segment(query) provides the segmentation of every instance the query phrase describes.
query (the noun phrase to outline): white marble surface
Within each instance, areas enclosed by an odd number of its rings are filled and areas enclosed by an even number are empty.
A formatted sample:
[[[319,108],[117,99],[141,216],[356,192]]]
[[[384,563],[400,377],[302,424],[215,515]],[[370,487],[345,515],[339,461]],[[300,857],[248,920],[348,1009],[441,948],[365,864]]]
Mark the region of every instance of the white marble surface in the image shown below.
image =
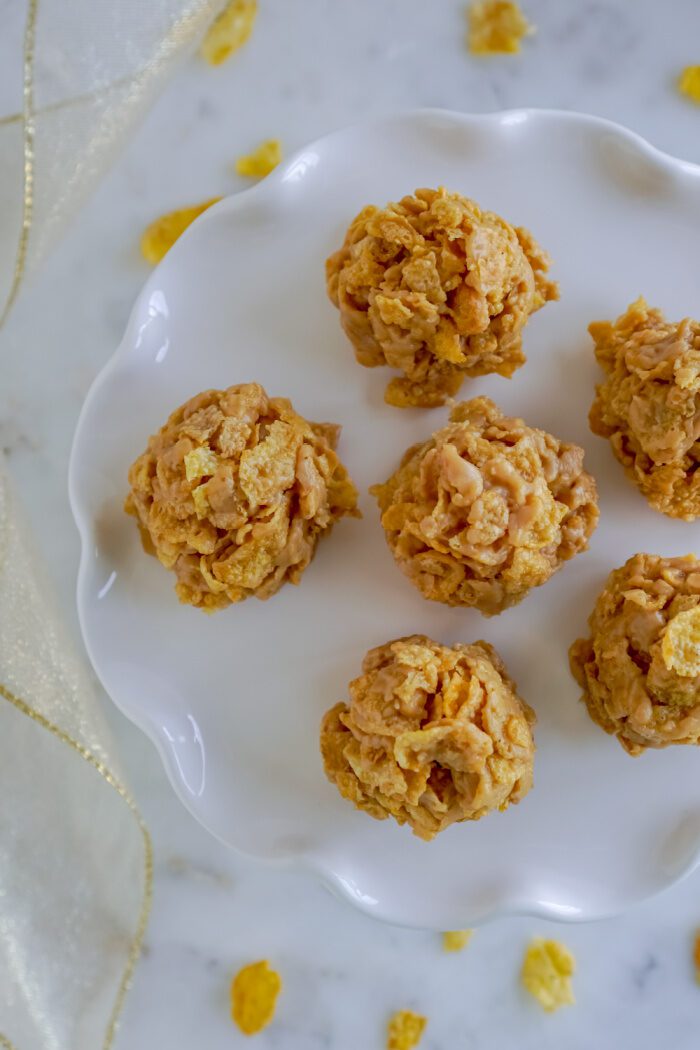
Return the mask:
[[[251,44],[228,65],[213,71],[194,60],[182,70],[26,294],[0,337],[0,439],[45,550],[67,619],[75,626],[73,592],[79,546],[66,501],[66,466],[73,427],[85,391],[115,346],[146,269],[137,252],[139,231],[152,216],[169,207],[240,189],[231,161],[265,136],[281,136],[288,151],[336,126],[401,107],[428,105],[479,111],[527,105],[583,109],[627,124],[669,152],[700,162],[700,110],[676,95],[673,81],[684,64],[700,62],[700,4],[695,0],[529,0],[525,7],[539,30],[520,56],[475,60],[463,48],[463,4],[454,0],[357,0],[342,5],[335,0],[260,0],[262,11]],[[235,968],[265,955],[281,970],[286,984],[275,1024],[255,1042],[260,1048],[362,1050],[381,1046],[385,1015],[394,1008],[412,1006],[430,1015],[425,1050],[549,1050],[586,1050],[624,1045],[687,1050],[696,1046],[700,998],[690,963],[691,939],[700,918],[697,876],[622,918],[559,930],[530,919],[502,921],[479,930],[465,954],[445,956],[435,935],[380,926],[339,903],[305,877],[248,863],[220,846],[194,823],[174,798],[150,744],[110,707],[111,717],[135,793],[152,829],[156,851],[155,903],[145,951],[124,1015],[116,1050],[188,1049],[195,1045],[217,1050],[245,1044],[227,1017],[227,984]],[[547,1017],[519,991],[516,978],[522,948],[530,934],[561,935],[578,955],[577,1007]]]

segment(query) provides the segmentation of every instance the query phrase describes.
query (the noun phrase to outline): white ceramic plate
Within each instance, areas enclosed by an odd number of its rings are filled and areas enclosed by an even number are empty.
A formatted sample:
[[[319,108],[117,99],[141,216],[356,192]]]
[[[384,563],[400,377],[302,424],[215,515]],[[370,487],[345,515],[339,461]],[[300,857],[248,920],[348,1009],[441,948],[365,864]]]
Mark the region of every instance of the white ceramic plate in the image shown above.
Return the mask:
[[[157,745],[175,789],[191,813],[224,842],[261,859],[305,865],[362,909],[388,920],[438,929],[461,928],[498,913],[530,913],[562,919],[585,919],[612,913],[667,886],[695,865],[700,854],[700,750],[683,746],[633,759],[590,721],[568,670],[567,647],[586,627],[586,617],[609,570],[639,550],[675,555],[699,549],[698,526],[668,520],[653,512],[624,477],[606,442],[591,436],[586,420],[597,372],[586,327],[591,319],[614,317],[641,292],[674,319],[698,311],[697,233],[700,228],[700,168],[665,156],[627,130],[598,119],[560,112],[516,111],[478,117],[423,110],[344,130],[307,147],[252,190],[221,202],[196,221],[145,283],[120,347],[91,389],[78,424],[70,472],[71,501],[83,544],[78,586],[79,615],[92,664],[115,702]],[[516,224],[526,225],[552,254],[562,300],[538,312],[524,332],[528,364],[511,380],[495,377],[464,383],[462,397],[486,393],[511,413],[585,447],[587,467],[598,480],[602,515],[590,548],[516,608],[488,621],[472,610],[447,609],[424,600],[393,564],[367,487],[392,472],[404,448],[444,423],[446,411],[396,410],[382,401],[389,372],[358,367],[324,289],[324,259],[340,244],[347,223],[365,203],[394,201],[417,187],[438,185],[462,192]],[[324,540],[299,589],[288,585],[268,603],[251,600],[210,617],[176,602],[171,574],[142,552],[136,526],[122,511],[128,466],[172,409],[199,390],[253,380],[286,397],[308,418],[342,423],[341,454],[362,494],[363,521],[345,520]],[[496,645],[538,717],[535,788],[521,804],[474,824],[455,825],[428,845],[391,822],[377,822],[353,809],[324,778],[317,745],[321,712],[343,697],[368,647],[419,631],[446,643],[484,638]]]

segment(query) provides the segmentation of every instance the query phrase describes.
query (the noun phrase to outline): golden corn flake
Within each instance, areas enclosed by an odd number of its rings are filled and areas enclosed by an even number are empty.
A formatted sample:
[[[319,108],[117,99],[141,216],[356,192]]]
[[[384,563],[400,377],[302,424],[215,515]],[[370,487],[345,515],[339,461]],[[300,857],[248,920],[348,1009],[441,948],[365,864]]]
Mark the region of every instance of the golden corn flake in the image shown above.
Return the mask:
[[[211,65],[220,65],[245,44],[251,35],[257,15],[257,0],[231,0],[210,26],[201,45],[200,54]]]
[[[263,960],[244,967],[237,973],[232,982],[230,993],[232,1018],[242,1032],[247,1035],[257,1034],[272,1021],[275,1010],[276,1000],[282,986],[280,977],[274,970],[270,969],[267,961]]]
[[[409,1010],[403,1010],[395,1013],[389,1021],[387,1036],[387,1050],[412,1050],[419,1044],[428,1019]]]
[[[684,69],[678,81],[678,88],[681,93],[696,103],[700,105],[700,65],[689,66]]]
[[[573,956],[565,946],[558,941],[534,938],[526,950],[521,974],[522,982],[527,991],[538,1001],[545,1011],[552,1012],[564,1005],[570,1005],[575,1003],[571,979],[575,969],[575,961]]]
[[[534,28],[526,19],[518,4],[509,0],[483,0],[483,2],[472,3],[468,9],[469,32],[468,37],[468,45],[471,53],[483,55],[502,53],[519,53],[521,38],[534,33]]]
[[[462,950],[469,942],[473,934],[473,930],[469,930],[448,931],[443,933],[443,949],[447,952],[457,952]]]
[[[161,216],[149,225],[144,232],[141,239],[141,252],[146,261],[154,265],[160,261],[191,223],[206,210],[222,198],[216,197],[195,206],[179,209]]]
[[[683,677],[694,677],[700,674],[700,606],[696,606],[675,615],[669,622],[662,639],[662,656],[667,669]]]
[[[205,447],[201,447],[191,451],[185,455],[184,460],[186,478],[188,482],[207,476],[211,476],[215,473],[218,462],[218,458],[215,453]]]
[[[695,971],[696,980],[700,985],[700,929],[695,936],[693,950],[693,960]]]
[[[276,139],[262,141],[259,147],[250,154],[239,157],[235,164],[235,169],[238,175],[253,178],[262,178],[269,174],[282,160],[282,151],[281,142]]]

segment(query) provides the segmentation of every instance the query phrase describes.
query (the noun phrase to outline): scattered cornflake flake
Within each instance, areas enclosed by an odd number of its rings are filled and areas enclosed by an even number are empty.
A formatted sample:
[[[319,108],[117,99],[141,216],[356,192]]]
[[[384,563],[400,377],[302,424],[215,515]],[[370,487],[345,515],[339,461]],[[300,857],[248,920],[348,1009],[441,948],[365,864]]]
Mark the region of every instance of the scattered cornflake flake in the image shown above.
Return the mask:
[[[680,92],[694,102],[700,105],[700,65],[686,67],[681,74],[678,83],[678,88]]]
[[[222,198],[216,197],[195,206],[179,209],[161,216],[149,225],[144,232],[141,239],[141,252],[146,261],[154,265],[160,261],[191,223],[206,210]]]
[[[674,615],[669,622],[663,635],[661,645],[662,655],[666,668],[683,677],[694,678],[700,674],[700,604]]]
[[[462,950],[469,942],[473,934],[473,930],[467,929],[468,930],[449,931],[443,932],[443,949],[447,952],[457,952]]]
[[[409,1010],[402,1010],[393,1014],[389,1021],[387,1037],[387,1050],[412,1050],[419,1044],[428,1019]]]
[[[471,53],[482,55],[519,52],[521,39],[535,32],[534,28],[528,21],[517,3],[512,0],[484,0],[470,4],[468,10],[468,20],[469,24],[468,45]]]
[[[235,169],[238,175],[253,178],[261,178],[269,174],[282,160],[282,151],[281,142],[276,139],[269,139],[262,142],[251,154],[242,156],[236,160]]]
[[[695,970],[696,981],[700,984],[700,930],[698,930],[695,936],[693,950],[693,959]]]
[[[263,960],[243,967],[233,979],[230,992],[232,1018],[242,1032],[247,1035],[257,1034],[272,1021],[275,1010],[276,1000],[282,986],[280,976],[270,968],[267,961]]]
[[[535,938],[530,943],[525,953],[521,975],[523,986],[538,1001],[545,1011],[552,1012],[564,1005],[572,1005],[575,1001],[571,979],[575,969],[575,959],[569,950],[559,941]]]
[[[257,15],[257,0],[230,0],[208,29],[201,46],[200,54],[208,63],[214,66],[220,65],[245,44],[251,35]]]

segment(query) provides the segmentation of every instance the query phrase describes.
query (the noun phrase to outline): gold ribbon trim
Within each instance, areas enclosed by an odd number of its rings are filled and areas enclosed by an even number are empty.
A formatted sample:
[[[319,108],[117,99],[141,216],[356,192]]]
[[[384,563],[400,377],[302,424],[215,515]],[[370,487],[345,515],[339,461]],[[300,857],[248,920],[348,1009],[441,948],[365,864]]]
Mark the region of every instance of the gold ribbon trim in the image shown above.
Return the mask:
[[[1,328],[17,296],[26,265],[27,251],[33,216],[34,154],[34,137],[35,133],[34,110],[34,64],[38,0],[29,0],[24,39],[23,64],[23,150],[24,154],[23,175],[23,196],[22,221],[16,256],[12,284],[0,320]]]
[[[53,734],[61,741],[69,746],[88,762],[119,795],[129,808],[137,823],[143,839],[144,853],[144,890],[142,904],[135,932],[131,942],[124,971],[121,978],[103,1042],[103,1050],[110,1050],[113,1044],[119,1019],[129,987],[132,981],[135,968],[140,957],[146,928],[151,908],[153,884],[153,850],[150,835],[136,804],[126,789],[105,765],[85,747],[0,683],[0,695],[19,711]],[[9,1040],[0,1033],[0,1047],[4,1050],[16,1050]]]

